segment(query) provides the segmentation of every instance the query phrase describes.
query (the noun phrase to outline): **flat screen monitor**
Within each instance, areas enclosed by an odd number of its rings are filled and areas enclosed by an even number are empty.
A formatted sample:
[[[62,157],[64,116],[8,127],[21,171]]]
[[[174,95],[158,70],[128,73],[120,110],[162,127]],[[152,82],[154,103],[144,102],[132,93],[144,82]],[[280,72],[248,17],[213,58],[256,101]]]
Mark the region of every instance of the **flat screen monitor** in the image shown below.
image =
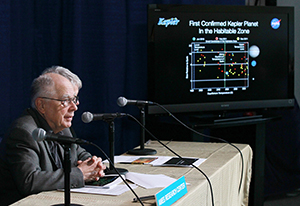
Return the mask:
[[[158,103],[173,113],[228,111],[241,110],[250,111],[273,108],[285,108],[294,106],[294,7],[221,6],[195,5],[172,5],[150,4],[148,10],[148,100]],[[149,105],[148,114],[155,114],[166,113],[161,108],[155,105]]]

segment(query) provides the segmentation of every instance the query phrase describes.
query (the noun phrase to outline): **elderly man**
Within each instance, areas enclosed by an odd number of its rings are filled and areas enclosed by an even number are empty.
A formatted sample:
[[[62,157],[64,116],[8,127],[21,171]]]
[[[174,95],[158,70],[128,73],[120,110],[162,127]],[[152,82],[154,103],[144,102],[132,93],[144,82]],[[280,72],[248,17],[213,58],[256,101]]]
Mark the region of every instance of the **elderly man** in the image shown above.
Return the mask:
[[[60,189],[64,187],[64,172],[62,166],[64,155],[64,149],[60,144],[54,141],[44,141],[38,142],[33,139],[32,132],[37,128],[41,128],[48,132],[73,137],[74,133],[71,127],[74,114],[78,107],[79,102],[78,93],[81,86],[81,80],[74,74],[67,69],[55,66],[44,71],[42,75],[35,79],[32,84],[31,93],[32,108],[25,110],[24,114],[13,123],[7,134],[1,143],[0,148],[0,205],[7,205],[29,195],[44,191]],[[105,166],[100,158],[93,156],[78,145],[72,144],[70,153],[71,159],[71,170],[70,179],[71,187],[82,187],[88,181],[95,180],[104,175]]]

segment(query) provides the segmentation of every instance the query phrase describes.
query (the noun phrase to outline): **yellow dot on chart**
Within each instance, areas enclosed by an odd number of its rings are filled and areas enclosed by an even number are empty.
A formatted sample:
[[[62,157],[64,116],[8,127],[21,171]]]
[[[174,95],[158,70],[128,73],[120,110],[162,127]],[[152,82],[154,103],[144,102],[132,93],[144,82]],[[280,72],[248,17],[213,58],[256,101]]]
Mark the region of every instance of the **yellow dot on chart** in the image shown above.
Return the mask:
[[[219,79],[219,76],[217,76],[217,79]]]
[[[214,49],[210,50],[213,51],[213,50]]]
[[[237,37],[237,40],[239,40],[239,37]]]

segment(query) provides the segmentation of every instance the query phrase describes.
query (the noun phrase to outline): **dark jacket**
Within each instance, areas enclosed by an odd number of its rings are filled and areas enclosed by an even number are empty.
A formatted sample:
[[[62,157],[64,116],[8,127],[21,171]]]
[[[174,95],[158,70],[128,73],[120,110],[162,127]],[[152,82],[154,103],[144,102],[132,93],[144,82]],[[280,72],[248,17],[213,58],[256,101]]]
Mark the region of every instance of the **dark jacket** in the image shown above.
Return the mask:
[[[33,139],[32,132],[37,128],[42,128],[48,132],[50,131],[50,127],[42,116],[35,109],[27,109],[22,116],[13,123],[7,134],[0,144],[0,205],[7,205],[27,196],[44,191],[54,190],[64,188],[64,172],[63,168],[58,168],[55,163],[49,148],[49,142],[45,141],[38,142]],[[91,156],[91,155],[78,145],[72,143],[70,152],[71,160],[71,170],[70,179],[71,187],[80,187],[84,186],[83,174],[77,166],[77,160],[84,160]],[[68,128],[62,131],[62,135],[67,136],[73,136],[71,130]],[[58,149],[63,159],[64,153],[63,146],[59,145]]]

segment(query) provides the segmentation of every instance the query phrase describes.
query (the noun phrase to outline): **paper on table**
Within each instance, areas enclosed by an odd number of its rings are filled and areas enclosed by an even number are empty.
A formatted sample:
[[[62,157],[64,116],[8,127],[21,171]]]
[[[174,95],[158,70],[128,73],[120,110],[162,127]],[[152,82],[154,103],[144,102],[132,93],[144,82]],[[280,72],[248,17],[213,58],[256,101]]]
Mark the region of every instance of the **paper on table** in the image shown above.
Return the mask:
[[[147,158],[145,157],[150,158],[157,158],[157,156],[114,156],[114,163],[121,163],[119,162],[129,163],[133,162],[133,161],[138,159],[141,158]],[[102,162],[107,163],[108,163],[108,160],[105,160]],[[154,161],[156,161],[155,159]]]
[[[154,188],[162,187],[166,187],[175,181],[176,181],[176,179],[162,174],[155,175],[149,174],[144,174],[132,172],[128,172],[127,174],[126,172],[126,179],[131,181],[140,186],[147,189]]]
[[[94,194],[109,195],[116,196],[121,194],[129,190],[131,190],[125,185],[117,185],[113,187],[108,189],[103,189],[103,187],[95,186],[87,186],[80,188],[76,188],[69,190],[72,192],[85,193]],[[137,188],[137,185],[131,184],[130,183],[130,187],[133,189]]]
[[[163,188],[168,186],[174,182],[176,181],[176,179],[162,174],[144,174],[132,172],[129,172],[125,174],[125,178],[130,181],[136,184],[136,185],[132,184],[131,183],[131,188],[134,189],[138,186],[142,187],[146,189],[156,188],[163,187]],[[116,186],[104,189],[105,187],[98,186],[94,186],[86,185],[85,187],[81,188],[77,188],[71,189],[71,192],[89,193],[92,194],[113,195],[119,195],[129,190],[129,188],[125,185],[116,185]]]
[[[172,158],[174,157],[172,156],[115,156],[114,158],[114,162],[117,163],[123,162],[124,163],[131,163],[133,161],[142,157],[148,157],[148,158],[152,157],[156,157],[157,159],[149,163],[150,165],[157,166],[161,166],[166,162]],[[199,165],[203,163],[206,159],[202,158],[197,158],[199,159],[195,162],[193,164],[198,167]],[[106,159],[104,162],[108,162]],[[194,157],[189,157],[192,158],[196,158]],[[188,166],[191,167],[193,166]]]

